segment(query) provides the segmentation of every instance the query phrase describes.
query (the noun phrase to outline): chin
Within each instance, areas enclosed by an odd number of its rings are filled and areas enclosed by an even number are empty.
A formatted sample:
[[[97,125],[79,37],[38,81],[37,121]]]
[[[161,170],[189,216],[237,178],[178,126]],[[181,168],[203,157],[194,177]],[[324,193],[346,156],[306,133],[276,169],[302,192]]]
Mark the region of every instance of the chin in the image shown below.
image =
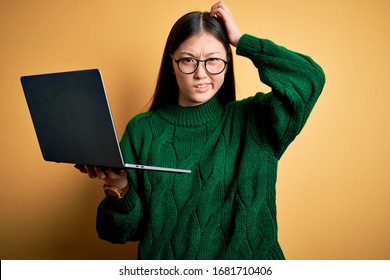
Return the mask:
[[[206,103],[213,98],[214,95],[213,95],[211,96],[210,96],[202,98],[197,99],[195,102],[199,104],[197,105],[200,105]]]

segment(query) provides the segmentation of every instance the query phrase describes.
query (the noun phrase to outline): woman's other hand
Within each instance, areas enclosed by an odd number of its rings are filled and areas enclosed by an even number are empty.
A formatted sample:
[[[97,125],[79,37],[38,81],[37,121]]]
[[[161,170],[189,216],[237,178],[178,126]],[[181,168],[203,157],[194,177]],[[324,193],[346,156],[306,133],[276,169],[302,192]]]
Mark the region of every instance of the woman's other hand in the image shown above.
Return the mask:
[[[238,42],[242,35],[232,13],[227,6],[223,1],[220,1],[215,4],[211,7],[210,14],[212,16],[223,22],[227,31],[228,36],[231,46],[232,44],[235,48],[237,46]]]

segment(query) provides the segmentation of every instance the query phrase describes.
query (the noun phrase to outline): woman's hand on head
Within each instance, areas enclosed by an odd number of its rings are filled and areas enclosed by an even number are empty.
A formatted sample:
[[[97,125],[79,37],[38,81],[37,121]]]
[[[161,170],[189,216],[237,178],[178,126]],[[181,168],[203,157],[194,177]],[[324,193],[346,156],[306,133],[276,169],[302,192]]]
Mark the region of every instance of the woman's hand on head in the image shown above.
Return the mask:
[[[105,185],[114,186],[120,189],[122,189],[126,187],[128,183],[127,176],[127,172],[123,169],[119,170],[115,170],[111,168],[104,168],[95,166],[85,165],[78,165],[79,164],[75,165],[76,170],[77,169],[82,173],[88,174],[89,178],[93,179],[97,178],[103,180]]]
[[[242,35],[242,34],[236,22],[232,13],[227,6],[223,1],[219,1],[211,7],[210,14],[212,16],[223,22],[227,31],[230,43],[235,47],[237,46],[238,42]]]

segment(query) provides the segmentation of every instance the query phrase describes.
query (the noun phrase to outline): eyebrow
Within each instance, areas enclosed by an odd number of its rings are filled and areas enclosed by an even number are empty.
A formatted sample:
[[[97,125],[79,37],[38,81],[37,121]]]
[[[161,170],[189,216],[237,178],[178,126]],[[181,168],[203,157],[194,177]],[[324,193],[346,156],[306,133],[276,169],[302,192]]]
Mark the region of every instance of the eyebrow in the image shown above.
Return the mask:
[[[181,52],[180,51],[179,55],[187,55],[191,57],[195,57],[194,58],[197,56],[193,54],[193,53],[185,51]],[[206,54],[205,57],[209,57],[216,54],[223,54],[219,51],[213,51],[211,52]]]

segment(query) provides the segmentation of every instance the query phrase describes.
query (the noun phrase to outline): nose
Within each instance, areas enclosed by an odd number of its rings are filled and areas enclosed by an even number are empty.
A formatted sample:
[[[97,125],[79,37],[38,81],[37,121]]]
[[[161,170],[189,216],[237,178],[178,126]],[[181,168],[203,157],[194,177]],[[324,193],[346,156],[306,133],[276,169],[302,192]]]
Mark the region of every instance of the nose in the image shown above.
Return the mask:
[[[198,66],[195,72],[194,73],[194,78],[197,79],[201,79],[207,77],[207,72],[205,68],[205,63],[204,61],[200,61]]]

